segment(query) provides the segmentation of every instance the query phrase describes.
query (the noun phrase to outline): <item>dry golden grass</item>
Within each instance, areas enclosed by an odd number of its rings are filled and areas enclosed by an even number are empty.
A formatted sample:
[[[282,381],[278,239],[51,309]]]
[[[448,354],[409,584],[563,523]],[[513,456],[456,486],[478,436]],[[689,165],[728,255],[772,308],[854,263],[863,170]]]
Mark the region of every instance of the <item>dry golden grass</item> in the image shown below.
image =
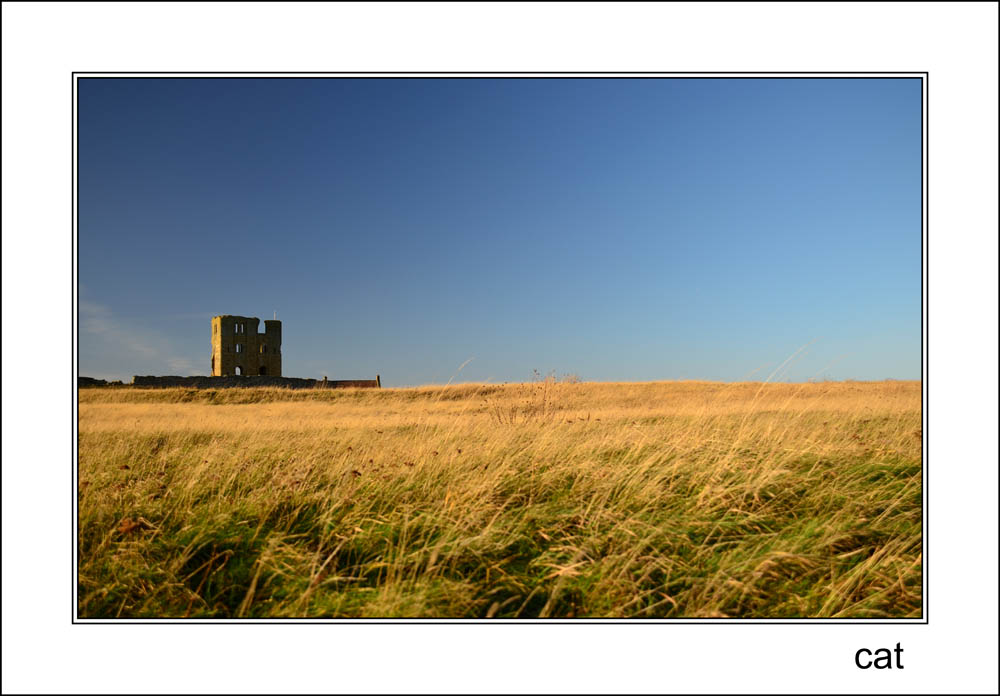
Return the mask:
[[[79,612],[82,617],[920,617],[921,605],[921,403],[919,382],[772,384],[673,383],[563,384],[547,382],[513,385],[466,385],[384,390],[184,389],[84,389],[80,391]]]

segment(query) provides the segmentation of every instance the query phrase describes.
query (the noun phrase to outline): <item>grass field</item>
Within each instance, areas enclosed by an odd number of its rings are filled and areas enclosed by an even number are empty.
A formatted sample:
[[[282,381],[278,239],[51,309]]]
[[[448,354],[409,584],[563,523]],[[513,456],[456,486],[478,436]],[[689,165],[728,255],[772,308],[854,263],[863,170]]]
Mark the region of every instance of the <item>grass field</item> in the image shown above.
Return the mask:
[[[182,389],[82,388],[79,399],[79,616],[84,617],[563,617],[920,617],[922,588],[921,525],[921,399],[919,382],[770,384],[693,382],[568,384],[542,381],[515,385],[470,385],[384,390]]]

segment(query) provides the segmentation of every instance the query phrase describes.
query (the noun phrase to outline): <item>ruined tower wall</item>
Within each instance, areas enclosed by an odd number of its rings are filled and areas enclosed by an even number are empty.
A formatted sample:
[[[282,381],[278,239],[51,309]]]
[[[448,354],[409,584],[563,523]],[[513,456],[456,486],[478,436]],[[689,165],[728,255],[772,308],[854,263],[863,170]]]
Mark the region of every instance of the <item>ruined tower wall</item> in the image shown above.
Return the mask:
[[[258,348],[259,374],[264,374],[270,376],[280,376],[282,372],[281,349],[282,340],[281,322],[276,320],[264,320],[265,332],[258,335]]]
[[[258,334],[259,318],[230,315],[220,315],[212,319],[212,343],[211,376],[225,376],[236,375],[238,367],[242,376],[256,376],[261,374],[261,367],[267,376],[281,377],[281,322],[276,320],[266,320],[267,334]]]

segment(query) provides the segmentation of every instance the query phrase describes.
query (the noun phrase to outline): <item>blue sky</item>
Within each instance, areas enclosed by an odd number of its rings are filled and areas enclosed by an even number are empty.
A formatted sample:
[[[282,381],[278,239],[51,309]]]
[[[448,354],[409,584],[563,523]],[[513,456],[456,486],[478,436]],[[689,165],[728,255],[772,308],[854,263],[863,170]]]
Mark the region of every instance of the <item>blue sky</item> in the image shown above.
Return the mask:
[[[386,387],[453,381],[527,381],[538,372],[573,373],[588,381],[763,379],[801,347],[809,346],[776,376],[782,380],[920,378],[921,180],[921,85],[918,79],[88,79],[79,82],[79,217],[80,375],[129,380],[133,374],[208,374],[212,315],[236,314],[283,320],[283,372],[291,377],[382,378]]]

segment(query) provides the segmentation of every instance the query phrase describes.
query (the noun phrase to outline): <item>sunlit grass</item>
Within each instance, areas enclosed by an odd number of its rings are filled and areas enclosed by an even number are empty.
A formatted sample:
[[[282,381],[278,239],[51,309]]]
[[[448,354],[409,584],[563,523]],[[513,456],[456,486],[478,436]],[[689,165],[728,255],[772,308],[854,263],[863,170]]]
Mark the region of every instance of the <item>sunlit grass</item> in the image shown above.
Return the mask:
[[[79,614],[84,617],[919,617],[921,609],[921,447],[919,382],[779,384],[722,383],[538,384],[472,385],[379,390],[187,389],[84,389],[80,391]]]

